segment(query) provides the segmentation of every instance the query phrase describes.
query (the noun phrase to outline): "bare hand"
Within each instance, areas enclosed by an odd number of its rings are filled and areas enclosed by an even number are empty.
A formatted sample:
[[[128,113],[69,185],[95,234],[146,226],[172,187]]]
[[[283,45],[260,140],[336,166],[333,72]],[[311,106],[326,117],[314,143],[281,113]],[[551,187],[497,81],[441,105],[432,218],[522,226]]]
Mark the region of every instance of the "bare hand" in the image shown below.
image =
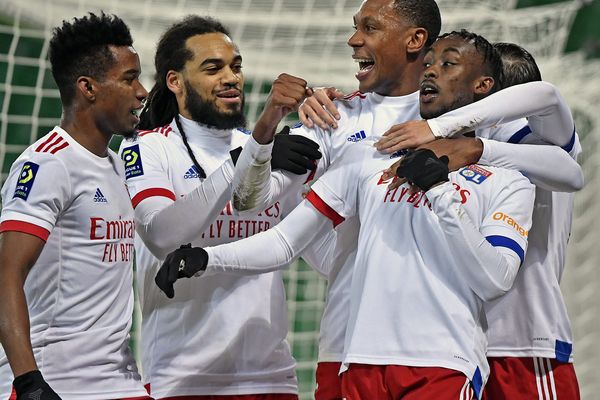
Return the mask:
[[[324,130],[329,130],[330,128],[337,129],[338,126],[336,122],[340,117],[337,108],[332,100],[342,98],[345,94],[333,87],[315,89],[313,95],[309,97],[303,102],[298,111],[300,120],[307,128],[313,128],[315,124]]]
[[[392,126],[375,145],[378,150],[385,153],[393,153],[400,150],[414,148],[433,141],[436,139],[431,130],[426,120],[415,120]]]
[[[253,133],[255,140],[262,144],[269,143],[272,139],[278,124],[285,116],[292,112],[297,111],[299,106],[306,97],[312,94],[312,90],[307,87],[307,83],[304,79],[283,73],[278,76],[273,83],[270,93],[265,105],[262,113],[258,120]]]

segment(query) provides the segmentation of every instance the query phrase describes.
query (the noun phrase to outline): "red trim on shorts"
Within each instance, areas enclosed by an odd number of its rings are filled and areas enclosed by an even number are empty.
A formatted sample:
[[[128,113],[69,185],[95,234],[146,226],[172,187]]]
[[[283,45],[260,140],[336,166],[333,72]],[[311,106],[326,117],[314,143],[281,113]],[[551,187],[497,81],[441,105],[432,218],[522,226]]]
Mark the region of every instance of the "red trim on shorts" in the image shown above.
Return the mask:
[[[567,399],[572,400],[580,400],[579,388],[573,364],[560,362],[555,359],[538,357],[488,357],[490,368],[490,376],[483,392],[483,400],[523,398],[532,398],[544,400]]]
[[[316,372],[316,379],[317,387],[314,394],[315,400],[339,400],[343,398],[342,393],[342,379],[339,374],[341,362],[318,362]]]
[[[312,190],[307,194],[306,198],[316,209],[333,222],[334,227],[344,222],[345,218],[340,215],[324,201]]]
[[[152,188],[141,191],[132,198],[132,205],[135,209],[139,203],[145,199],[151,197],[157,196],[162,197],[166,197],[174,201],[176,200],[175,194],[171,191],[167,189],[161,188]]]
[[[50,232],[46,229],[34,224],[22,221],[14,220],[8,220],[0,223],[0,233],[4,232],[13,231],[25,233],[35,236],[45,241],[49,238]]]

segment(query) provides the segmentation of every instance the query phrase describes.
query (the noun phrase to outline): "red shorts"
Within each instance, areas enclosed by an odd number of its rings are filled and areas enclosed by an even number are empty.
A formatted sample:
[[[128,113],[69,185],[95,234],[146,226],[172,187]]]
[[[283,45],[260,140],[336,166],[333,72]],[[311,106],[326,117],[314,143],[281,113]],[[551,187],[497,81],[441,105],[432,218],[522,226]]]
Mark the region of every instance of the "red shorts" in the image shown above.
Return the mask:
[[[348,400],[396,399],[401,398],[405,400],[472,400],[475,396],[470,381],[463,373],[451,369],[436,367],[416,367],[392,365],[379,365],[351,364],[348,370],[342,374],[342,394]]]
[[[190,396],[180,396],[161,398],[161,400],[298,400],[298,395],[294,394],[250,394],[248,395],[212,395]]]
[[[342,393],[342,380],[339,375],[339,371],[341,366],[341,362],[320,362],[317,364],[316,379],[317,387],[314,394],[315,400],[340,400],[343,398]]]
[[[500,399],[529,399],[550,400],[559,399],[580,400],[579,388],[573,364],[559,362],[554,359],[534,357],[489,357],[488,361],[490,365],[490,377],[485,387],[483,399],[491,400]]]

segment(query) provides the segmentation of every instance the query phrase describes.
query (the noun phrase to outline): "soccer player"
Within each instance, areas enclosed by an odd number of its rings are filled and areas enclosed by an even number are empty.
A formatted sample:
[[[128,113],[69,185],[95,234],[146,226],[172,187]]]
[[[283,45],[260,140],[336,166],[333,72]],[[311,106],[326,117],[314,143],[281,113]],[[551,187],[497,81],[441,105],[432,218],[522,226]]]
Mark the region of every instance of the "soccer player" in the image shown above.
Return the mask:
[[[125,186],[122,162],[107,146],[113,134],[132,135],[139,120],[136,115],[148,93],[139,81],[140,64],[128,27],[117,16],[90,14],[55,28],[49,47],[49,55],[53,76],[58,86],[63,107],[62,122],[25,150],[13,164],[2,190],[2,213],[0,219],[0,340],[4,350],[0,358],[0,382],[4,390],[14,375],[12,399],[105,399],[148,398],[128,344],[133,308],[133,244],[134,230],[133,209]]]
[[[560,289],[560,282],[565,266],[566,249],[571,227],[574,194],[548,190],[538,186],[536,190],[536,203],[533,213],[533,224],[529,234],[529,249],[514,285],[507,295],[486,305],[488,324],[488,359],[491,371],[489,380],[484,392],[484,399],[508,398],[580,399],[579,389],[573,363],[572,348],[573,338],[565,304]],[[541,81],[541,75],[533,56],[520,46],[510,43],[497,43],[493,46],[500,52],[503,62],[504,86],[510,86],[530,82]],[[573,132],[573,144],[566,143],[564,150],[576,160],[581,150],[578,140]],[[542,139],[533,132],[517,139],[523,143],[543,143]],[[561,101],[559,113],[568,113],[568,107]]]
[[[284,210],[281,202],[273,202],[258,212],[240,215],[231,206],[234,150],[245,143],[249,137],[245,130],[242,56],[225,28],[215,19],[190,16],[168,28],[160,39],[155,57],[156,81],[141,117],[141,130],[133,141],[123,141],[120,153],[125,163],[127,184],[135,212],[136,229],[137,278],[142,316],[141,345],[144,380],[154,398],[204,399],[213,396],[250,399],[297,399],[295,363],[286,340],[288,321],[283,282],[280,271],[252,277],[223,275],[203,281],[200,286],[185,281],[166,297],[154,284],[154,278],[161,262],[168,253],[187,243],[197,246],[215,245],[249,237],[278,223]],[[261,122],[292,111],[306,95],[306,81],[282,74],[275,82]],[[308,148],[299,152],[297,146],[279,147],[272,159],[280,159],[283,153],[289,156],[280,163],[303,174],[319,154],[305,137],[299,143]]]
[[[357,215],[361,221],[358,250],[350,287],[350,316],[344,344],[344,367],[349,369],[342,374],[342,396],[349,399],[402,398],[468,399],[479,396],[488,375],[485,354],[485,319],[482,313],[483,301],[497,297],[509,289],[524,255],[533,204],[533,185],[517,171],[472,165],[448,175],[447,158],[438,159],[429,149],[404,156],[401,173],[424,191],[411,194],[408,185],[389,192],[381,172],[390,162],[389,156],[378,152],[372,145],[375,140],[367,139],[361,144],[351,146],[312,187],[307,199],[274,229],[240,242],[206,249],[184,249],[169,257],[161,270],[189,277],[205,267],[208,275],[240,269],[246,273],[276,268],[298,255],[307,244],[348,217]],[[430,82],[432,73],[444,97],[428,109],[433,113],[472,102],[493,90],[500,62],[485,39],[468,33],[453,33],[437,41],[425,57],[427,65],[424,82]],[[448,52],[453,52],[457,68],[447,70],[443,65]],[[421,103],[428,101],[427,94],[421,93]]]

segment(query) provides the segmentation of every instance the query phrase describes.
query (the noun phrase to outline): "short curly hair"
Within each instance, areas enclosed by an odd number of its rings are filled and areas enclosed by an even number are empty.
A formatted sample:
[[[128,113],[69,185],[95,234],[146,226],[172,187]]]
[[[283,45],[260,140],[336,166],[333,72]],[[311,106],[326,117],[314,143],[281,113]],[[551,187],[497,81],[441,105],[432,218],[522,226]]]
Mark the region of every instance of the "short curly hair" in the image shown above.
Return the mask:
[[[408,22],[417,27],[421,27],[427,30],[428,34],[428,39],[426,43],[426,47],[431,46],[438,36],[441,29],[441,17],[439,8],[437,4],[434,0],[395,0],[393,7],[398,14]]]
[[[62,26],[55,28],[49,46],[49,58],[53,76],[59,89],[64,107],[70,105],[75,97],[75,82],[79,76],[89,76],[95,79],[102,80],[107,72],[116,61],[108,46],[131,46],[133,42],[128,26],[118,16],[102,13],[98,15],[91,13],[81,18],[75,18],[71,21],[63,21]]]

